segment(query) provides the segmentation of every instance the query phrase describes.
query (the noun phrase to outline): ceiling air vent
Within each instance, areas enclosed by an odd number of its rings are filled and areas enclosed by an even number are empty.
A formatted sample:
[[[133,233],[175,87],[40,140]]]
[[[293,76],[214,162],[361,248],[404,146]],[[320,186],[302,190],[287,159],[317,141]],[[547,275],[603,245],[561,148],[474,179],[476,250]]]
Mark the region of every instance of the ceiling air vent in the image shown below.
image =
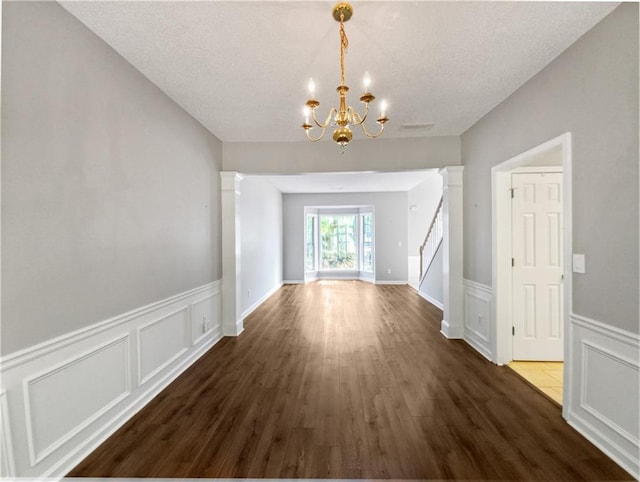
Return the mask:
[[[401,129],[405,131],[412,132],[425,132],[432,129],[436,123],[406,123],[401,125]]]

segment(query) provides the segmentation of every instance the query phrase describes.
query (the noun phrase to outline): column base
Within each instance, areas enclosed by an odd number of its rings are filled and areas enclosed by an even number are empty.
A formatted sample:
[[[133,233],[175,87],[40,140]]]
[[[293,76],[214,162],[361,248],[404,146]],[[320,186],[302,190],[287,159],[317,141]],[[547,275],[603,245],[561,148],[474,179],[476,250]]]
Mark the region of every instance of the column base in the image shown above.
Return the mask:
[[[227,321],[223,322],[222,326],[223,336],[239,336],[244,330],[243,323],[243,319],[235,321]]]
[[[443,319],[441,325],[441,331],[442,335],[449,339],[462,339],[464,336],[464,328],[461,326],[453,326],[449,324],[449,322]]]

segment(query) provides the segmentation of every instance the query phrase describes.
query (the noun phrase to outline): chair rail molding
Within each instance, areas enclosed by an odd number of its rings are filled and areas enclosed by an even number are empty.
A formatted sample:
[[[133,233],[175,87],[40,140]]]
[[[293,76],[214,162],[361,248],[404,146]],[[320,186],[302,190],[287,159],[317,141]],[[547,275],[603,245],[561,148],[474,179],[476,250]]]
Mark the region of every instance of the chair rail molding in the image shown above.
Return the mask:
[[[0,420],[2,427],[0,438],[0,477],[56,478],[63,477],[75,466],[217,342],[222,338],[221,305],[221,281],[216,281],[8,355],[1,359]]]

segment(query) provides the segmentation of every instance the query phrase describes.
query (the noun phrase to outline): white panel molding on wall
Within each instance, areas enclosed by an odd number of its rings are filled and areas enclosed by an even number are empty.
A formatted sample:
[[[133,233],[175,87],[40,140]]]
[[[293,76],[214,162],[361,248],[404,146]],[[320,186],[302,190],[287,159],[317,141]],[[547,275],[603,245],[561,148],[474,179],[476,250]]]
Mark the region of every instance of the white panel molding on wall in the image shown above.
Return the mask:
[[[145,324],[136,329],[137,333],[136,339],[138,344],[138,386],[142,386],[188,351],[190,344],[188,333],[191,324],[188,316],[189,312],[189,306],[184,306],[160,318]]]
[[[0,394],[0,420],[2,424],[0,449],[1,477],[62,477],[145,405],[222,337],[220,302],[221,282],[217,281],[9,355],[0,360],[2,383]]]
[[[131,392],[129,368],[129,334],[125,334],[59,364],[27,378],[23,380],[24,407],[30,463],[35,466],[73,437],[127,397]]]
[[[191,345],[195,346],[212,334],[212,330],[218,329],[218,325],[215,319],[211,318],[211,314],[221,313],[221,302],[220,297],[216,291],[212,294],[209,294],[191,303],[191,311],[190,315],[191,323]],[[217,337],[222,335],[218,332]]]
[[[569,355],[571,371],[570,384],[565,390],[566,421],[636,478],[640,475],[638,456],[640,449],[639,439],[640,373],[640,336],[573,313],[570,317],[571,342]]]
[[[2,390],[0,393],[0,455],[0,478],[16,478],[13,451],[13,447],[7,402],[6,391]]]
[[[483,284],[463,278],[464,300],[464,340],[475,349],[490,361],[494,361],[494,354],[493,343],[491,334],[492,306],[492,299],[493,295],[492,288]]]

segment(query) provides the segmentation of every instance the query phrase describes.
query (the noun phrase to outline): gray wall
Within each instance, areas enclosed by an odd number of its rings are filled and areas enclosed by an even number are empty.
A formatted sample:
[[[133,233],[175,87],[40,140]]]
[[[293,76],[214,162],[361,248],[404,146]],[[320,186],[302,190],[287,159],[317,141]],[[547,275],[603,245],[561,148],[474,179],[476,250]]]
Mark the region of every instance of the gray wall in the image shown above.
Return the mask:
[[[442,176],[435,170],[432,171],[427,179],[408,191],[408,254],[408,256],[419,256],[419,248],[423,242],[429,228],[439,202],[442,196]],[[412,212],[409,208],[416,205],[416,210]]]
[[[283,228],[282,194],[269,181],[258,176],[245,176],[240,185],[241,261],[241,304],[243,313],[282,282],[282,250],[283,242],[282,238]]]
[[[433,260],[422,282],[419,287],[420,292],[421,292],[441,303],[443,303],[443,245],[441,244],[437,250]]]
[[[306,141],[294,142],[246,143],[224,143],[223,149],[224,155],[223,170],[247,173],[272,173],[337,172],[370,170],[389,171],[434,168],[460,164],[460,138],[456,136],[442,137],[412,138],[398,139],[354,140],[346,149],[343,155],[335,143],[331,141],[313,143]]]
[[[369,205],[374,207],[375,257],[376,281],[407,281],[407,192],[385,192],[381,193],[308,194],[283,194],[284,229],[284,280],[297,281],[304,279],[304,206],[356,206]],[[387,274],[387,269],[391,269],[391,275]]]
[[[491,285],[491,167],[568,131],[573,134],[573,252],[586,254],[587,274],[573,274],[573,312],[638,333],[638,265],[638,205],[638,131],[638,4],[627,3],[620,6],[512,95],[462,135],[462,157],[464,165],[464,278]]]
[[[221,278],[219,172],[223,147],[219,141],[95,35],[54,2],[3,2],[2,85],[2,351],[4,355]]]

